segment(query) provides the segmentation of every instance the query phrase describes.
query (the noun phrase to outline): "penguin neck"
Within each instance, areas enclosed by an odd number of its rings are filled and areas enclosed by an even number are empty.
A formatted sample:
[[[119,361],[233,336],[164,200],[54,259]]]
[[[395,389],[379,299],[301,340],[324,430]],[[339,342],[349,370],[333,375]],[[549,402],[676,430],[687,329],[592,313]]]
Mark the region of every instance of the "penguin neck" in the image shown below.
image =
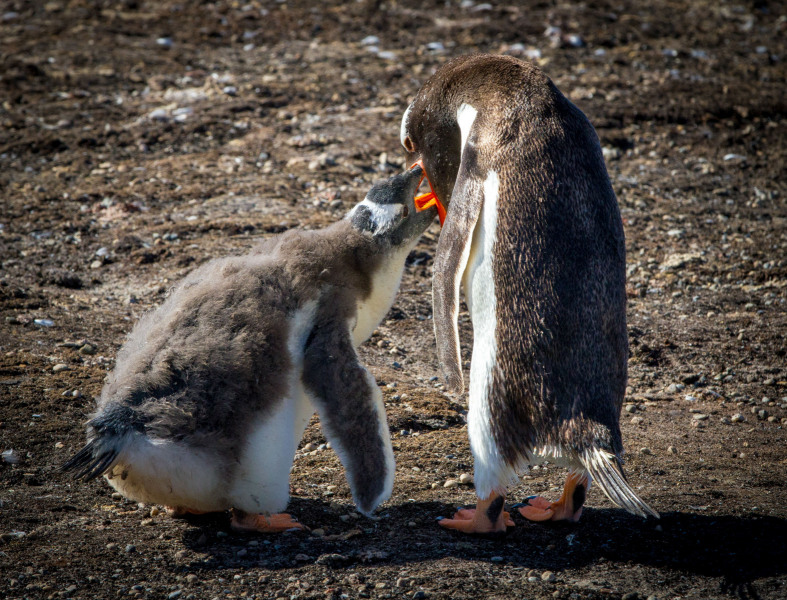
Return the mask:
[[[369,261],[370,267],[368,293],[359,297],[356,307],[355,322],[352,328],[353,343],[357,346],[367,340],[391,308],[401,282],[407,256],[418,240],[394,246],[382,240],[374,243],[375,248],[374,259]]]

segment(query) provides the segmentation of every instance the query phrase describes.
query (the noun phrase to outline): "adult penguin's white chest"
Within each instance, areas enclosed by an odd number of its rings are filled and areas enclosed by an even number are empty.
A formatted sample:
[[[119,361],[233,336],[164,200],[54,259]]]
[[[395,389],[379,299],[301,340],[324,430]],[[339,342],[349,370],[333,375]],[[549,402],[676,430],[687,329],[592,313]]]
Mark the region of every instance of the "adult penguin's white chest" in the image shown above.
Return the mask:
[[[510,478],[509,468],[503,461],[492,434],[489,398],[498,352],[496,335],[498,326],[497,309],[498,290],[496,285],[494,267],[498,204],[500,185],[498,174],[494,171],[488,171],[483,182],[483,205],[480,217],[474,229],[471,248],[463,279],[463,288],[473,324],[474,338],[470,375],[468,424],[470,441],[476,460],[476,485],[478,489],[491,489],[500,481]]]

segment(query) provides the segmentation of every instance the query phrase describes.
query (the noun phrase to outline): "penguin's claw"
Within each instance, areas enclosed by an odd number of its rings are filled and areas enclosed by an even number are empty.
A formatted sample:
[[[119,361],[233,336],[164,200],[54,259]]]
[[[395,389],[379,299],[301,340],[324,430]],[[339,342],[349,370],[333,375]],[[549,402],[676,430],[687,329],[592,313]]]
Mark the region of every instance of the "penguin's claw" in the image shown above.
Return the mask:
[[[457,511],[452,519],[442,519],[438,522],[443,527],[460,531],[470,534],[484,534],[505,532],[507,527],[512,527],[515,525],[508,512],[504,511],[497,523],[493,523],[483,516],[479,517],[475,516],[484,513],[475,509],[461,509]]]
[[[469,534],[483,534],[504,533],[507,527],[511,527],[515,525],[507,511],[502,510],[504,503],[504,497],[493,494],[489,499],[479,500],[475,509],[464,508],[457,511],[452,519],[443,519],[438,522],[443,527],[460,531]]]
[[[235,531],[244,532],[267,533],[279,533],[292,530],[308,530],[309,528],[298,522],[290,515],[285,513],[273,514],[269,515],[244,513],[233,509],[232,514],[231,526]]]
[[[531,521],[537,522],[551,520],[555,521],[564,520],[577,523],[580,519],[587,490],[590,484],[589,478],[585,475],[579,475],[571,473],[567,478],[561,499],[555,502],[551,502],[540,496],[533,496],[527,499],[527,504],[518,509],[521,515]]]
[[[206,511],[202,511],[191,509],[185,507],[179,506],[166,506],[165,511],[170,517],[175,518],[182,518],[186,517],[190,515],[202,515],[209,513]]]

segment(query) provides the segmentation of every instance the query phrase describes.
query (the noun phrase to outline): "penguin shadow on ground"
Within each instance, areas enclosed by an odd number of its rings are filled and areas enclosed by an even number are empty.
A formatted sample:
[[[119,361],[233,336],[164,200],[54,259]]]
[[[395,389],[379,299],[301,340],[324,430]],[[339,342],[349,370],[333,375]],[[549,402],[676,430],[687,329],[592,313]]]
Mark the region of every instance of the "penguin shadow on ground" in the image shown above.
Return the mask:
[[[662,513],[662,518],[643,520],[618,509],[595,509],[587,506],[579,524],[530,523],[512,509],[512,517],[517,524],[504,535],[489,537],[468,536],[439,528],[438,517],[450,517],[457,507],[439,502],[409,502],[382,508],[375,519],[359,516],[350,504],[340,506],[324,501],[294,498],[288,510],[317,532],[298,531],[275,535],[250,535],[230,531],[228,516],[189,517],[192,526],[184,534],[184,544],[205,557],[191,564],[191,568],[208,569],[259,567],[274,569],[292,569],[314,564],[337,568],[351,568],[357,565],[374,564],[404,565],[438,560],[449,557],[558,572],[599,562],[635,564],[701,577],[722,578],[723,592],[743,598],[758,597],[750,583],[755,579],[787,575],[787,520],[764,516],[705,515],[677,512]]]

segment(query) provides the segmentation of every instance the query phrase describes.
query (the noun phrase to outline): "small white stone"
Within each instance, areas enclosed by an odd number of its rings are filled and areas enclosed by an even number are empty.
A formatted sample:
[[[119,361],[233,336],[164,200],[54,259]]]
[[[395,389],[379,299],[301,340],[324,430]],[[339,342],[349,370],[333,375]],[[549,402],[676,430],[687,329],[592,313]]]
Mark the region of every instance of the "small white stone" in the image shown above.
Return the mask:
[[[459,482],[462,484],[469,484],[473,482],[473,477],[469,474],[461,474],[459,478]]]
[[[444,488],[451,488],[456,487],[460,485],[459,481],[454,479],[448,479],[443,485]]]

